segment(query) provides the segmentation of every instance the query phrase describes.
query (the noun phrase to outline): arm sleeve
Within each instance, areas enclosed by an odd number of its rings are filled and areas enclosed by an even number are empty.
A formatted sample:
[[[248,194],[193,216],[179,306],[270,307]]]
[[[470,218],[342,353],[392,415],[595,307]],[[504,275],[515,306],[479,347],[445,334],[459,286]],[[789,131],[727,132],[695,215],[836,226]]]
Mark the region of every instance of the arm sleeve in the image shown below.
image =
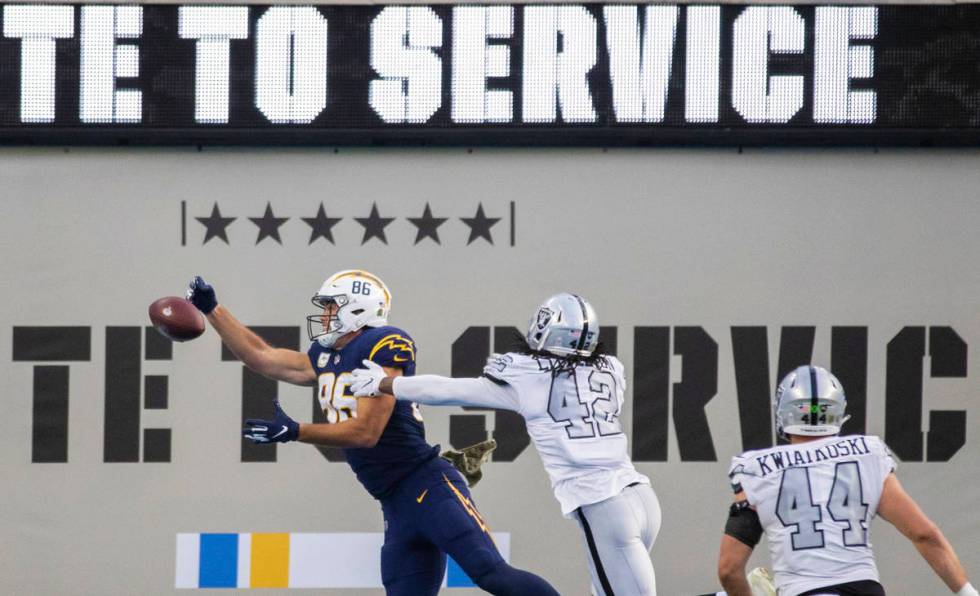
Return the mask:
[[[517,392],[508,383],[501,384],[486,377],[472,378],[450,378],[434,375],[421,375],[412,377],[396,377],[393,382],[393,388],[396,398],[428,405],[460,405],[505,409],[518,411]]]
[[[752,509],[745,500],[731,505],[724,533],[738,540],[750,548],[754,548],[760,541],[763,531],[757,512]]]

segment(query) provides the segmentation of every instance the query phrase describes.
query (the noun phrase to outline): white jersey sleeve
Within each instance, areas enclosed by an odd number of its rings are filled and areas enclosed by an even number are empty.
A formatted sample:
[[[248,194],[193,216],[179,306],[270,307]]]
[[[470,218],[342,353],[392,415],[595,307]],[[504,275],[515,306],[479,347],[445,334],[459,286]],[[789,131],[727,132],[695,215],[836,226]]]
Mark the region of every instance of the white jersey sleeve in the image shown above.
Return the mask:
[[[745,480],[746,474],[752,474],[746,468],[746,453],[738,456],[734,456],[729,467],[728,475],[732,490],[736,494],[746,492],[746,499],[750,505],[755,505],[750,499],[748,494],[745,490]]]
[[[851,581],[879,580],[869,536],[870,523],[875,514],[885,481],[895,467],[894,460],[879,437],[856,435],[841,437],[835,436],[794,445],[784,445],[747,452],[734,458],[728,473],[734,491],[745,493],[748,503],[756,509],[767,538],[778,594],[788,596]]]
[[[520,394],[534,394],[550,377],[545,374],[549,369],[534,359],[517,354],[495,354],[488,359],[480,378],[451,378],[434,375],[418,375],[411,377],[396,377],[392,385],[396,398],[421,404],[445,406],[452,405],[506,409],[522,413]]]
[[[870,450],[874,455],[872,461],[876,464],[878,477],[882,487],[889,474],[896,472],[897,466],[894,457],[891,451],[883,441],[878,436],[866,436],[865,438]]]
[[[504,354],[495,354],[489,357],[481,375],[501,386],[511,386],[515,391],[528,390],[532,391],[546,380],[549,367],[540,360],[518,353],[508,353]]]
[[[393,383],[393,390],[397,399],[415,402],[419,404],[445,406],[453,405],[462,406],[472,406],[520,411],[520,400],[514,387],[502,381],[484,376],[476,378],[451,378],[434,375],[418,375],[411,377],[396,377]]]

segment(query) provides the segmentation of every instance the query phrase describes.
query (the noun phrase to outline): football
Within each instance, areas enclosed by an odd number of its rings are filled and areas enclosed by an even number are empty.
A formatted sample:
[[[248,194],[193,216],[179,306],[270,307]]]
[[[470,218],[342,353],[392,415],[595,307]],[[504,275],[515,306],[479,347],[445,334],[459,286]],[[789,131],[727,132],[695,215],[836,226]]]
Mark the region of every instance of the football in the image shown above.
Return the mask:
[[[182,342],[197,338],[205,331],[206,323],[204,315],[189,301],[181,297],[170,296],[158,299],[149,306],[148,312],[151,322],[159,332],[173,341]]]

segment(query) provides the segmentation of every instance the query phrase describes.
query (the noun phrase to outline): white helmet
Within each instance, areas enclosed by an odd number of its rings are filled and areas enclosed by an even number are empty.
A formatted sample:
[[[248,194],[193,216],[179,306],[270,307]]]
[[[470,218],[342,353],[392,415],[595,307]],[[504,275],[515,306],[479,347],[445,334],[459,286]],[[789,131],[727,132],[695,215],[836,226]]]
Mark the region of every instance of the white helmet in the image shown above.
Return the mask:
[[[576,355],[586,357],[591,356],[598,342],[599,334],[599,327],[596,314],[592,306],[578,295],[567,293],[559,293],[549,298],[540,305],[531,318],[525,340],[531,350],[548,352],[558,356],[565,357]]]
[[[359,270],[346,270],[334,274],[327,279],[312,299],[313,304],[323,309],[329,304],[336,304],[339,310],[323,325],[322,313],[307,316],[309,338],[318,342],[322,347],[330,348],[342,336],[366,326],[386,326],[391,302],[390,293],[386,285],[377,277],[365,271]]]
[[[838,434],[842,426],[850,416],[845,416],[846,400],[842,386],[837,378],[824,368],[816,366],[800,366],[783,378],[776,391],[774,401],[774,413],[776,429],[780,437],[786,438],[787,434],[810,436],[829,436]]]

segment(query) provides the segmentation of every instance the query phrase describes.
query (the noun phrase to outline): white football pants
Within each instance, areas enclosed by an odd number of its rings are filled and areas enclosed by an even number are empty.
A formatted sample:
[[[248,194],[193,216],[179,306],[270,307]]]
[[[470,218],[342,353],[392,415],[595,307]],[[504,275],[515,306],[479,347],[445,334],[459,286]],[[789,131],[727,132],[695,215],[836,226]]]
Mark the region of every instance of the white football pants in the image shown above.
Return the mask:
[[[600,502],[580,507],[574,514],[581,529],[589,563],[593,596],[656,596],[656,590],[654,569],[649,554],[661,526],[661,510],[656,496],[650,485],[638,484],[625,488],[619,495]]]

